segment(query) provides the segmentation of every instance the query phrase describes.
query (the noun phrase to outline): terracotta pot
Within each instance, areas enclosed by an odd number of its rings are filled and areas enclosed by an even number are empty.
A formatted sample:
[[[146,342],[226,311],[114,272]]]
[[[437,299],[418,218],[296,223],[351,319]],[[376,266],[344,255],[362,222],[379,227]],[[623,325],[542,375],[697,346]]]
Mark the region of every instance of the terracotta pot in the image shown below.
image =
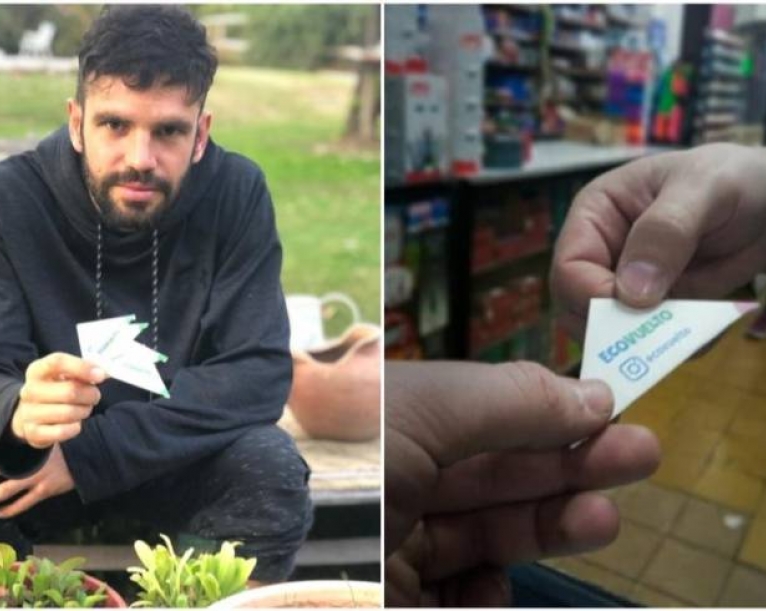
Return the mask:
[[[251,589],[222,600],[208,608],[213,609],[221,609],[267,607],[273,608],[288,607],[321,607],[325,608],[346,607],[357,607],[380,608],[382,604],[382,594],[381,583],[339,580],[337,581],[306,581],[288,582]]]
[[[107,598],[104,602],[104,607],[109,608],[127,608],[128,606],[126,602],[117,591],[116,591],[107,584],[106,585],[106,592]],[[86,585],[90,590],[95,591],[101,586],[103,582],[87,574],[84,577],[84,581]]]
[[[366,324],[355,324],[340,338],[314,350],[293,352],[294,375],[293,385],[288,403],[296,419],[309,436],[316,438],[347,441],[362,441],[376,438],[380,433],[380,330],[377,326]]]
[[[128,606],[126,602],[119,593],[108,585],[92,576],[87,574],[84,574],[83,582],[89,592],[94,592],[99,589],[102,585],[106,585],[105,593],[107,597],[102,608],[127,608]],[[12,564],[12,568],[18,568],[19,562]]]

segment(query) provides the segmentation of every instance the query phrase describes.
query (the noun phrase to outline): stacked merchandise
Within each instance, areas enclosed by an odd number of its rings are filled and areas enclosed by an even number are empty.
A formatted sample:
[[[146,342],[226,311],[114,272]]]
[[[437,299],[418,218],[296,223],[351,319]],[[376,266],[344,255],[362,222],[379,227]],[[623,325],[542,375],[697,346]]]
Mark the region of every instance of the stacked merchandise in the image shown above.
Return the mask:
[[[546,328],[547,324],[544,314],[544,282],[540,271],[525,264],[550,249],[551,218],[549,200],[536,190],[510,195],[508,200],[499,204],[487,204],[477,208],[471,247],[472,309],[469,330],[469,353],[472,358],[491,361],[525,358],[548,363]],[[510,271],[511,267],[517,267],[515,272]]]
[[[483,128],[485,143],[485,166],[490,167],[517,167],[530,158],[532,138],[537,128],[536,117],[538,113],[543,34],[543,14],[538,8],[527,5],[486,5],[483,14],[490,49],[485,68],[486,93],[484,99],[485,118]]]
[[[447,202],[439,198],[402,205],[385,205],[385,268],[384,272],[385,298],[385,355],[391,359],[412,359],[443,356],[447,353],[446,336],[449,319],[447,236],[449,221],[449,210]]]
[[[568,209],[577,192],[591,179],[592,175],[560,176],[549,182],[527,184],[511,191],[487,191],[489,199],[473,203],[474,216],[470,248],[470,309],[467,313],[466,329],[466,357],[491,362],[522,359],[535,360],[561,373],[569,372],[579,361],[581,355],[579,346],[558,323],[552,311],[545,280],[550,264],[550,253],[555,239],[561,229]]]
[[[385,70],[387,74],[421,73],[426,71],[426,66],[424,42],[425,36],[422,30],[422,19],[420,11],[416,5],[402,5],[394,7],[387,7],[385,18]]]
[[[604,69],[607,30],[606,15],[601,6],[584,4],[580,5],[554,5],[547,9],[549,56],[545,77],[548,94],[545,101],[540,133],[544,137],[564,137],[565,125],[572,113],[587,115],[600,112],[603,107],[605,94]]]
[[[544,281],[542,277],[535,275],[525,275],[507,280],[487,290],[474,295],[474,305],[470,323],[470,357],[491,362],[525,359],[548,363],[550,357],[544,352],[548,342],[543,336],[544,330],[542,305]]]
[[[659,81],[655,95],[655,102],[651,128],[651,141],[655,143],[668,144],[681,144],[683,137],[683,128],[688,107],[692,70],[690,66],[681,62],[678,62],[666,69]]]
[[[650,53],[617,49],[610,56],[607,69],[608,73],[607,96],[605,108],[606,114],[611,118],[619,121],[625,131],[624,141],[630,144],[643,144],[646,140],[644,132],[644,110],[647,106],[648,86],[652,78],[652,57]]]
[[[695,145],[709,142],[730,140],[732,129],[739,123],[744,110],[743,103],[746,97],[746,78],[747,56],[744,40],[723,30],[711,28],[707,30],[697,79],[691,142]]]
[[[476,224],[473,232],[471,266],[472,273],[478,274],[545,250],[550,247],[549,238],[551,217],[547,200],[526,200],[522,199],[511,206],[487,207],[477,212]]]
[[[428,64],[425,57],[427,42],[424,25],[424,15],[416,5],[395,5],[386,8],[385,47],[385,151],[385,179],[388,184],[419,182],[438,179],[447,174],[447,133],[446,82],[444,78],[428,72]]]
[[[757,145],[763,145],[766,141],[764,137],[764,109],[766,109],[766,21],[754,21],[738,25],[737,31],[743,38],[749,53],[745,72],[749,74],[741,118],[743,123],[738,129],[739,133],[735,141],[742,144]]]
[[[550,93],[545,105],[541,123],[541,134],[603,144],[644,143],[644,126],[647,121],[652,58],[647,52],[646,27],[648,22],[645,8],[631,5],[612,5],[583,4],[579,5],[555,5],[550,8],[549,48],[550,58],[546,79]]]
[[[480,7],[463,5],[451,6],[429,5],[427,16],[427,26],[429,45],[427,55],[432,71],[446,79],[448,119],[448,143],[447,150],[451,174],[458,176],[470,176],[478,173],[481,169],[483,148],[480,129],[482,120],[482,103],[484,96],[483,67],[484,61],[484,32]]]

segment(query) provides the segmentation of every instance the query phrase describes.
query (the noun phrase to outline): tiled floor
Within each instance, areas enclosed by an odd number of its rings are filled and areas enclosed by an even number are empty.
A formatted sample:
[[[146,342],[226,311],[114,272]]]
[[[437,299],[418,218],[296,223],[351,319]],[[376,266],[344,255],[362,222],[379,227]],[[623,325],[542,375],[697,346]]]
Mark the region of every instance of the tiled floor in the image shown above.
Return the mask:
[[[743,336],[752,315],[733,326],[709,352],[682,366],[625,412],[622,422],[643,424],[653,429],[663,444],[663,460],[658,472],[649,480],[610,492],[623,517],[620,535],[615,543],[598,552],[551,561],[553,566],[648,606],[687,606],[766,607],[766,341],[753,341]]]

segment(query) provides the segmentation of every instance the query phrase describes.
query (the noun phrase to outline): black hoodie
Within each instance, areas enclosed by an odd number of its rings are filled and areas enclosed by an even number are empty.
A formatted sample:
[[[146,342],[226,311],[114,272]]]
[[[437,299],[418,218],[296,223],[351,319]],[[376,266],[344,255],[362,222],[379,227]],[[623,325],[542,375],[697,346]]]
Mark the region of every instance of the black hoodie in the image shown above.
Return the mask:
[[[110,497],[166,473],[194,463],[226,447],[250,426],[276,422],[282,414],[292,377],[287,315],[280,283],[281,252],[270,198],[261,170],[244,157],[223,150],[210,142],[201,161],[192,166],[176,202],[159,223],[159,350],[170,359],[157,367],[170,392],[170,399],[150,398],[147,392],[112,379],[101,385],[102,399],[77,436],[61,445],[80,497],[87,503]],[[80,355],[75,324],[96,318],[95,276],[99,217],[83,183],[80,155],[72,148],[66,127],[42,141],[36,150],[0,162],[0,431],[7,431],[0,449],[0,474],[9,477],[27,476],[42,465],[48,453],[9,441],[8,428],[29,363],[54,351]],[[151,322],[152,289],[152,231],[117,233],[103,228],[102,318],[135,313],[138,321]],[[136,339],[151,345],[149,329]]]

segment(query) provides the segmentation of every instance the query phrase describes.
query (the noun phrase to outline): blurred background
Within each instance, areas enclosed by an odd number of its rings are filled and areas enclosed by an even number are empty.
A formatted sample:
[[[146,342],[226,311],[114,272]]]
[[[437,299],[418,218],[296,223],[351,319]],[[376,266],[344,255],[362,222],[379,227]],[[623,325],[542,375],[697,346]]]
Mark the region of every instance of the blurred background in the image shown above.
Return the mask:
[[[217,51],[221,63],[206,104],[213,115],[212,138],[223,147],[251,158],[263,168],[271,191],[284,250],[283,284],[286,294],[344,293],[359,305],[362,321],[380,325],[380,10],[378,6],[340,5],[190,5],[190,9],[207,28],[208,38]],[[344,355],[343,364],[303,357],[296,367],[294,386],[306,389],[301,396],[319,398],[322,415],[345,408],[352,416],[334,418],[343,424],[342,431],[309,428],[300,414],[314,412],[312,403],[293,394],[280,425],[291,433],[312,469],[311,492],[316,507],[315,522],[306,545],[300,550],[294,579],[325,578],[380,580],[380,541],[379,340],[370,326],[365,339],[336,352]],[[2,5],[0,16],[0,158],[32,148],[42,138],[66,122],[66,101],[75,94],[78,45],[102,5]],[[64,532],[34,548],[36,554],[58,560],[74,555],[87,557],[87,570],[104,575],[130,599],[131,587],[123,568],[137,563],[131,544],[137,538],[157,542],[157,534],[132,521],[114,518],[93,527]],[[333,337],[351,324],[347,310],[325,308],[325,335]],[[341,404],[326,398],[331,389],[315,383],[314,372],[321,372],[331,386],[341,379],[347,392]],[[182,533],[171,533],[178,547],[206,548],[209,542],[191,539]],[[351,430],[362,411],[367,419],[365,431]],[[361,399],[347,390],[359,387]]]

